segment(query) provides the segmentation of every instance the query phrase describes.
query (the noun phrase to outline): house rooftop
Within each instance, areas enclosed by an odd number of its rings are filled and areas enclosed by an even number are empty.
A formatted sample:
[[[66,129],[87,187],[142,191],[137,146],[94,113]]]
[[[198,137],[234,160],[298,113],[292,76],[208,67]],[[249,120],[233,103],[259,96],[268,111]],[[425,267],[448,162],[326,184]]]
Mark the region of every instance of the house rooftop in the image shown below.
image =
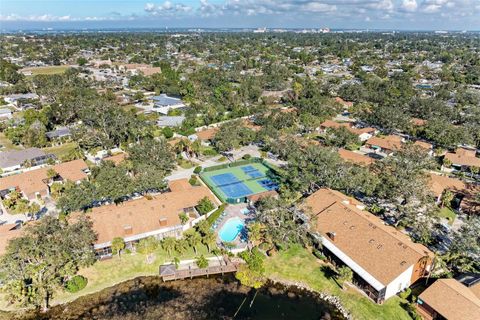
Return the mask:
[[[357,164],[364,166],[367,166],[371,164],[375,161],[374,159],[365,155],[348,150],[344,149],[340,149],[339,148],[338,153],[343,160]]]
[[[480,167],[480,158],[476,158],[476,152],[477,151],[463,148],[457,148],[455,152],[454,153],[448,152],[445,156],[445,158],[449,160],[455,165],[469,166]]]
[[[455,192],[460,192],[466,189],[467,185],[462,181],[458,179],[431,173],[430,176],[430,181],[429,185],[431,190],[436,197],[440,197],[445,190],[449,190]]]
[[[329,241],[367,272],[384,285],[389,284],[401,274],[424,257],[430,257],[434,254],[422,245],[412,242],[410,237],[392,227],[385,225],[382,220],[370,213],[363,210],[364,205],[360,202],[337,191],[329,189],[320,189],[305,200],[304,206],[310,208],[310,213],[314,216],[316,221],[313,227],[323,238]],[[335,234],[334,239],[331,239],[331,233]]]
[[[453,320],[478,319],[480,315],[480,299],[471,289],[454,279],[439,279],[433,283],[430,287],[420,294],[419,299],[431,307],[446,319]]]
[[[208,188],[204,186],[191,186],[186,179],[171,181],[171,191],[152,197],[150,200],[145,197],[125,202],[117,205],[113,204],[93,208],[92,211],[86,214],[93,222],[93,228],[98,235],[97,244],[104,244],[109,242],[116,237],[126,237],[139,235],[165,228],[181,226],[179,215],[186,208],[195,207],[202,198],[206,197],[210,198],[212,202],[218,205],[218,201]]]
[[[20,228],[19,228],[17,224],[2,224],[4,225],[0,225],[0,255],[4,254],[8,245],[8,242],[13,239],[22,235],[24,229]]]
[[[388,135],[390,136],[382,137],[377,137],[375,136],[368,139],[366,143],[372,146],[376,146],[381,148],[384,149],[394,151],[400,149],[402,146],[402,139],[400,136],[394,135]]]
[[[183,122],[185,119],[185,117],[183,116],[161,116],[157,121],[157,125],[161,127],[173,127],[180,126]]]
[[[160,94],[160,95],[151,97],[153,98],[151,99],[154,100],[155,105],[164,106],[168,106],[180,104],[182,103],[182,100],[178,98],[170,97],[168,95],[164,94]]]
[[[53,168],[64,180],[77,181],[81,180],[87,177],[85,170],[89,168],[83,160],[75,160],[73,161],[57,164],[53,166],[45,167],[0,178],[0,190],[5,190],[17,188],[26,195],[30,197],[34,196],[38,192],[44,192],[48,189],[47,182],[48,178],[47,173],[50,168]]]
[[[70,129],[67,127],[60,127],[52,131],[47,132],[46,135],[49,139],[62,137],[71,135],[70,134]]]
[[[0,168],[6,168],[18,165],[22,165],[25,161],[30,160],[41,157],[46,156],[45,152],[38,148],[30,148],[22,150],[10,151],[0,152]]]
[[[213,139],[219,130],[219,128],[209,128],[211,129],[207,129],[196,132],[197,138],[203,141],[204,141]]]

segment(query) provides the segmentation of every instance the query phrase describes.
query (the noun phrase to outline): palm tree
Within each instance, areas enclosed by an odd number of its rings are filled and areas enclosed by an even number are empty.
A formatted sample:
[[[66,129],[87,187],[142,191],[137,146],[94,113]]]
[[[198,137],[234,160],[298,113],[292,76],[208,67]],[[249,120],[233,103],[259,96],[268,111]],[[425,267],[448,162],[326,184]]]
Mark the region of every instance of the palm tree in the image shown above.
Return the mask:
[[[454,194],[449,190],[444,190],[446,191],[442,194],[441,199],[442,207],[446,206],[449,207],[451,206],[451,203],[454,198]]]
[[[176,269],[178,269],[180,263],[180,259],[176,256],[173,258],[173,262],[174,264]]]
[[[196,256],[197,253],[197,247],[201,242],[202,240],[200,234],[197,232],[193,232],[185,235],[186,236],[186,240],[189,246],[191,246],[194,250]]]
[[[254,245],[260,243],[263,239],[263,225],[259,222],[255,222],[248,225],[248,236],[251,241]]]
[[[179,239],[177,240],[176,240],[174,248],[175,248],[175,251],[181,254],[185,253],[185,252],[188,248],[188,244],[185,239]]]
[[[205,268],[207,268],[209,264],[209,261],[202,255],[198,257],[195,262],[198,267],[202,269]]]
[[[208,231],[203,237],[202,241],[207,247],[208,252],[211,252],[212,247],[214,246],[216,242],[216,238],[215,234],[211,231]]]
[[[176,243],[176,239],[172,237],[167,237],[163,239],[162,244],[161,244],[163,249],[167,252],[168,256],[170,257],[172,253],[175,249]]]

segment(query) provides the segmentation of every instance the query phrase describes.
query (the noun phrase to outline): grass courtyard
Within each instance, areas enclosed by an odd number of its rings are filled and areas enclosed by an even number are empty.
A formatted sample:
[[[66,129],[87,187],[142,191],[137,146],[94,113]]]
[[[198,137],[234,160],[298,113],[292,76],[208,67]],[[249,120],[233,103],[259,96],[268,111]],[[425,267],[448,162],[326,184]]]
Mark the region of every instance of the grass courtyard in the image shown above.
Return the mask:
[[[412,319],[404,308],[400,305],[405,302],[398,297],[393,297],[389,299],[382,305],[377,305],[363,295],[355,289],[349,288],[346,290],[342,290],[333,279],[328,278],[321,269],[323,263],[305,249],[299,246],[295,246],[285,251],[282,251],[271,257],[266,260],[266,271],[268,276],[274,279],[300,282],[308,286],[315,291],[328,293],[339,297],[343,305],[352,314],[354,319],[362,319],[369,320],[374,319],[403,320]]]
[[[454,221],[456,218],[456,213],[451,209],[447,207],[443,207],[439,212],[439,217],[447,219],[449,225],[452,225]]]
[[[47,75],[58,74],[62,74],[71,66],[65,65],[61,65],[63,66],[56,66],[38,67],[34,67],[22,69],[21,71],[30,71],[32,74],[32,76],[39,75]]]

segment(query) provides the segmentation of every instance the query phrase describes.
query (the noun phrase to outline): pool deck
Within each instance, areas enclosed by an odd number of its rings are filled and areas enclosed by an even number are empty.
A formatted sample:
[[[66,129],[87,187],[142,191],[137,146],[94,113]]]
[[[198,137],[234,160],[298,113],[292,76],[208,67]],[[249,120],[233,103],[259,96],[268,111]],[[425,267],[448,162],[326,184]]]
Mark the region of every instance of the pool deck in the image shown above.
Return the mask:
[[[224,212],[226,215],[218,219],[222,219],[214,230],[217,236],[217,244],[222,245],[222,241],[219,236],[218,233],[229,219],[237,217],[243,220],[246,224],[251,221],[252,221],[254,217],[254,213],[246,214],[242,213],[242,210],[247,209],[248,205],[244,203],[240,204],[227,206]],[[240,241],[240,237],[236,236],[238,237],[232,242],[236,245],[237,249],[240,248],[246,248],[249,243]]]

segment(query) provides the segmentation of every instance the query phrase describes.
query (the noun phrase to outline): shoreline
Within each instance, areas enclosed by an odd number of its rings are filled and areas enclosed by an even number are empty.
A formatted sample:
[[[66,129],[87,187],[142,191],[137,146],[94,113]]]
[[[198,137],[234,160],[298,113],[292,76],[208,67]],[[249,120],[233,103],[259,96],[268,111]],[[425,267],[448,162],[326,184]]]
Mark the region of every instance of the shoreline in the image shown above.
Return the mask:
[[[268,291],[279,285],[285,290],[286,294],[290,288],[297,290],[304,291],[323,302],[328,304],[337,310],[342,317],[347,320],[353,320],[353,318],[343,305],[338,297],[314,290],[306,284],[301,282],[291,280],[276,278],[278,277],[267,277],[267,285],[262,288]],[[51,305],[50,309],[57,307],[68,307],[66,306],[80,299],[84,299],[104,291],[128,282],[138,280],[144,278],[159,278],[159,276],[157,275],[146,274],[148,275],[138,275],[118,282],[91,292],[76,296],[74,299],[70,299]],[[18,309],[0,310],[0,319],[9,319],[9,316],[21,317],[28,314],[30,312],[34,312],[35,309],[31,308],[18,308]],[[190,281],[189,279],[187,280],[178,280],[181,281]]]
[[[341,314],[345,319],[350,320],[354,320],[351,314],[343,305],[340,298],[334,295],[332,295],[312,289],[310,286],[302,282],[284,279],[273,277],[269,277],[268,280],[273,284],[279,284],[285,286],[286,288],[293,287],[299,289],[304,290],[316,296],[320,299],[334,306]]]

